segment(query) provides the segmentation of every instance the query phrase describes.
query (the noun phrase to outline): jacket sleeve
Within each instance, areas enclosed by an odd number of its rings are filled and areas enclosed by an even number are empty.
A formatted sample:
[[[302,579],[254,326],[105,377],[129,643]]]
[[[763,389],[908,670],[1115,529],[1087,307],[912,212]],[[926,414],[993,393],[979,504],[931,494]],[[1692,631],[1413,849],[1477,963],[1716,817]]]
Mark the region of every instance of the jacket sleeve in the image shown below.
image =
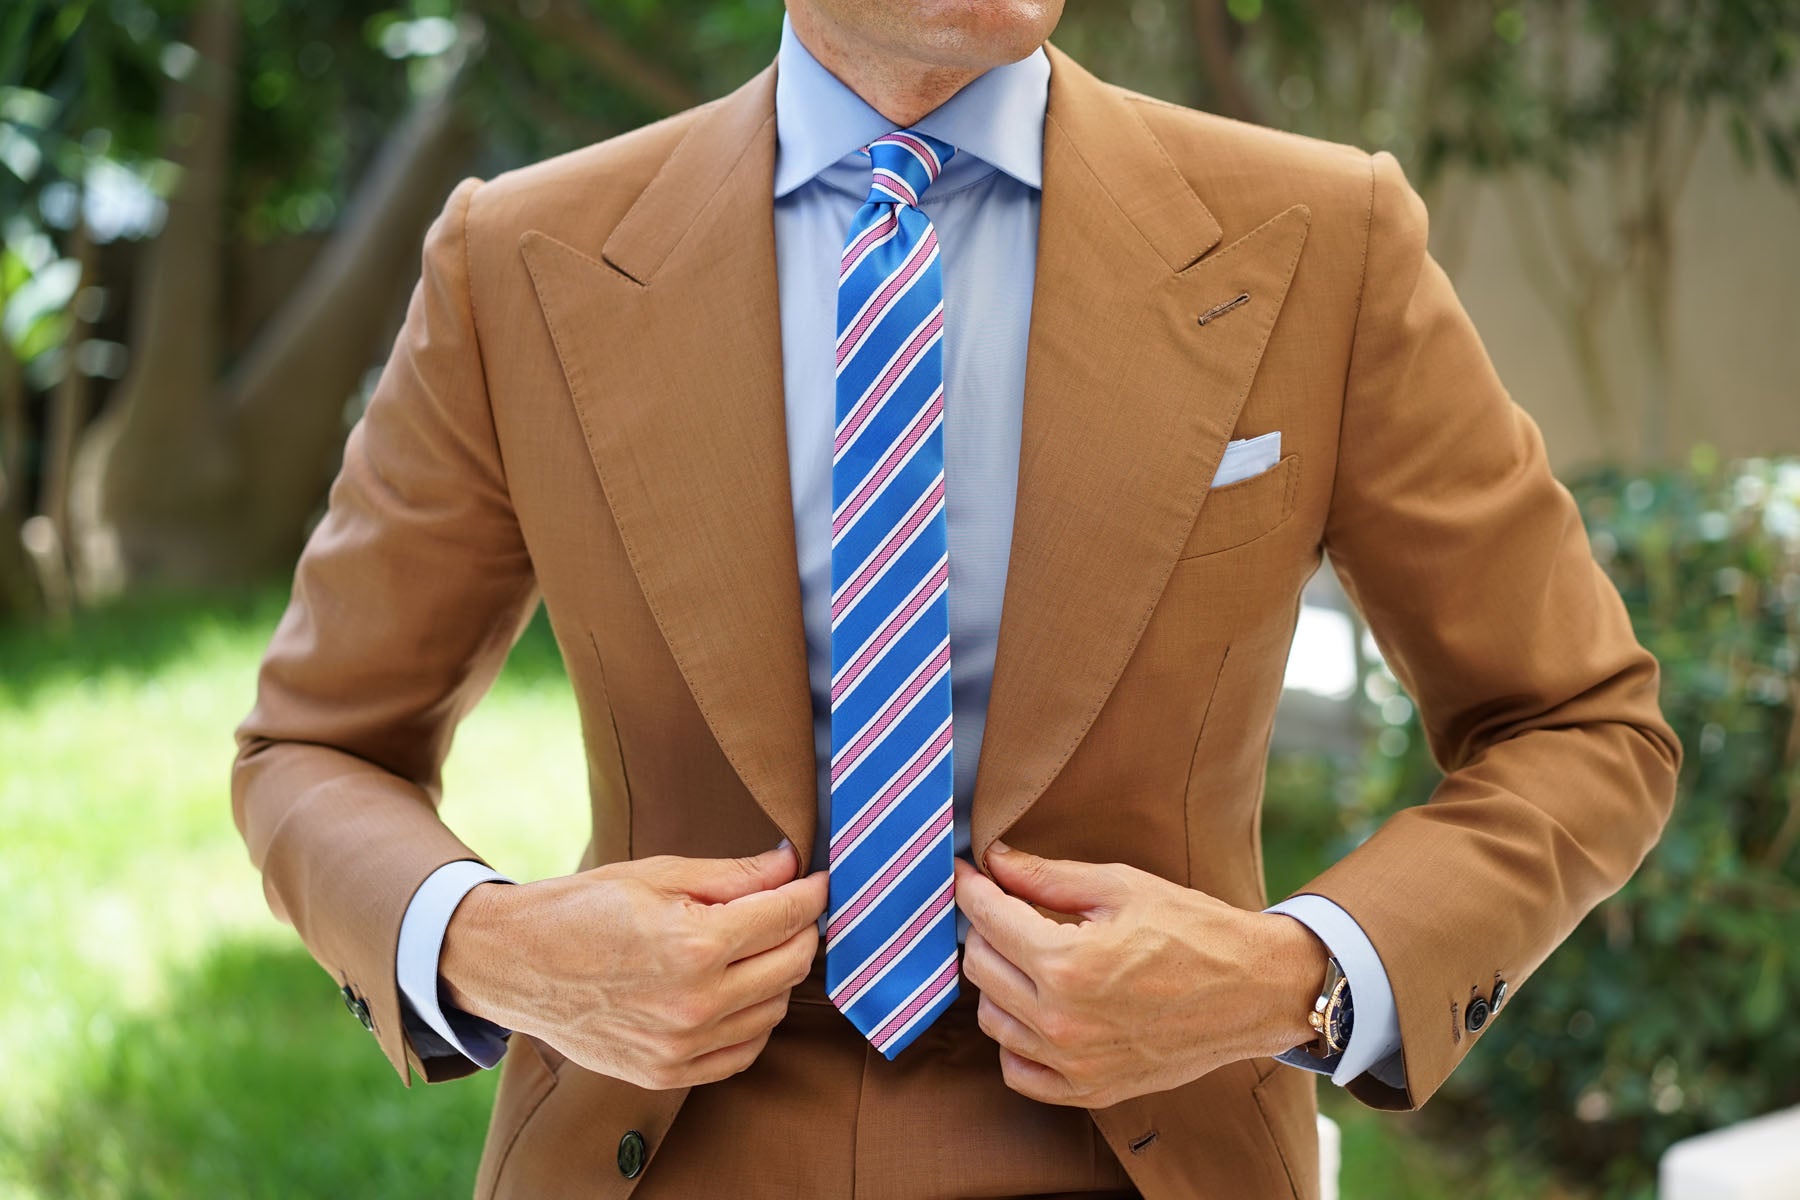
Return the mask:
[[[363,415],[351,431],[323,519],[312,532],[295,570],[291,598],[261,662],[254,707],[237,729],[231,788],[234,816],[276,916],[292,924],[409,1086],[408,1063],[428,1080],[470,1073],[476,1066],[464,1058],[435,1058],[428,1073],[404,1030],[396,973],[397,938],[410,897],[445,862],[479,858],[440,821],[441,769],[456,724],[490,685],[538,603],[531,563],[510,503],[487,394],[469,286],[466,221],[479,180],[466,179],[455,188],[424,239],[422,272],[389,359]]]
[[[1368,840],[1300,889],[1340,904],[1367,933],[1388,971],[1398,1012],[1406,1087],[1394,1088],[1364,1073],[1347,1090],[1374,1108],[1416,1108],[1428,1099],[1479,1039],[1484,1008],[1502,980],[1510,997],[1591,908],[1623,885],[1659,837],[1672,805],[1681,749],[1657,707],[1658,665],[1636,641],[1620,598],[1593,558],[1576,504],[1551,473],[1537,427],[1505,391],[1447,277],[1428,252],[1426,207],[1390,153],[1373,154],[1364,278],[1344,396],[1339,455],[1324,542],[1347,593],[1363,613],[1389,665],[1416,703],[1433,756],[1447,774],[1428,801],[1392,814]]]

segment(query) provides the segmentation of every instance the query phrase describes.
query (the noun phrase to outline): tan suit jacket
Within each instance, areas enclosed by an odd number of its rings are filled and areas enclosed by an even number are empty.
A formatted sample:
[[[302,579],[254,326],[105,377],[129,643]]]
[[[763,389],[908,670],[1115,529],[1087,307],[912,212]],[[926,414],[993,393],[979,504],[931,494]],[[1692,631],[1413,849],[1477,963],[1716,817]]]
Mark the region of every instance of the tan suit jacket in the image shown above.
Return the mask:
[[[1550,474],[1535,425],[1509,400],[1447,278],[1426,252],[1427,213],[1393,157],[1238,123],[1108,85],[1053,46],[1015,524],[987,728],[971,807],[975,861],[996,836],[1046,856],[1129,863],[1251,910],[1266,904],[1259,827],[1266,753],[1303,584],[1327,552],[1416,702],[1447,780],[1304,888],[1341,904],[1367,932],[1391,979],[1403,1038],[1405,1090],[1362,1076],[1349,1090],[1379,1108],[1421,1105],[1475,1044],[1462,1010],[1503,976],[1515,992],[1587,911],[1624,882],[1654,842],[1670,808],[1680,747],[1657,711],[1657,668],[1592,557],[1573,501]],[[488,686],[541,595],[572,679],[588,752],[593,830],[583,867],[644,855],[751,855],[788,836],[809,861],[817,831],[813,736],[786,458],[771,184],[776,142],[773,63],[730,95],[587,148],[456,190],[425,241],[422,284],[295,576],[293,598],[268,651],[233,773],[234,810],[273,907],[366,1009],[389,1061],[439,1079],[470,1068],[420,1062],[403,1032],[394,968],[397,931],[412,892],[441,863],[477,856],[437,818],[441,765],[455,725]],[[1255,1058],[1091,1115],[1146,1197],[1312,1195],[1317,1187],[1313,1075]],[[517,1136],[534,1121],[593,1131],[596,1145],[641,1129],[652,1157],[687,1093],[648,1091],[579,1069],[514,1037],[484,1161],[483,1190],[544,1166],[501,1159],[558,1154],[555,1142]],[[1284,455],[1269,473],[1208,491],[1227,439],[1280,430]],[[627,1195],[636,1184],[617,1175],[583,1181],[584,1195]]]

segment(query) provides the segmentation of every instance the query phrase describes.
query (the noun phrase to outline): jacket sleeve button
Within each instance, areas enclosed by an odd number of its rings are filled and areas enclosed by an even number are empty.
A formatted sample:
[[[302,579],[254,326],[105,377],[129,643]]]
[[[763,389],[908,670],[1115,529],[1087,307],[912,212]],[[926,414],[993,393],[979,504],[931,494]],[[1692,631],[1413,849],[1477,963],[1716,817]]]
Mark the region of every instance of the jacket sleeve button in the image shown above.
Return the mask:
[[[1500,979],[1495,982],[1490,1001],[1490,1008],[1493,1013],[1500,1011],[1508,995],[1508,984],[1504,979]]]
[[[646,1157],[646,1148],[644,1138],[640,1132],[634,1129],[626,1132],[621,1139],[617,1155],[617,1165],[622,1177],[629,1179],[637,1177],[642,1171]]]
[[[346,985],[341,988],[340,992],[347,1009],[356,1016],[365,1029],[373,1032],[373,1022],[367,1004],[361,997],[357,996],[350,986]]]
[[[1465,1026],[1471,1033],[1478,1032],[1486,1023],[1490,1014],[1490,1008],[1488,1000],[1477,995],[1468,1004],[1465,1015]]]

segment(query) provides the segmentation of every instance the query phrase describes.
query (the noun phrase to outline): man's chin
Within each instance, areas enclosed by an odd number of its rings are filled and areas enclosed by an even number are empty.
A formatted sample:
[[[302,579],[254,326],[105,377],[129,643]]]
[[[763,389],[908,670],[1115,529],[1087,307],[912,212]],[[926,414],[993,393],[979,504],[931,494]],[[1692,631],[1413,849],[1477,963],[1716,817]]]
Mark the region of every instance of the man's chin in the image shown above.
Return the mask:
[[[868,36],[897,54],[945,68],[980,71],[1026,58],[1050,36],[1062,13],[1063,0],[814,0],[841,20],[862,24]]]

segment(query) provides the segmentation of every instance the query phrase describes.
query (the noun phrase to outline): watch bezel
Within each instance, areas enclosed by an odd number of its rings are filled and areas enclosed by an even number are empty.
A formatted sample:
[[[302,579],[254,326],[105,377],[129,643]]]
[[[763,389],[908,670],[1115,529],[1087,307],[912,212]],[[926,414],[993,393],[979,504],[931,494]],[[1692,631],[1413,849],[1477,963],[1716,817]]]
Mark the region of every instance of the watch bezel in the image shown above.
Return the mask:
[[[1344,975],[1337,959],[1333,956],[1328,959],[1327,975],[1308,1019],[1311,1026],[1319,1036],[1308,1048],[1315,1057],[1325,1058],[1343,1051],[1347,1046],[1353,1026],[1353,1011],[1348,979]]]

